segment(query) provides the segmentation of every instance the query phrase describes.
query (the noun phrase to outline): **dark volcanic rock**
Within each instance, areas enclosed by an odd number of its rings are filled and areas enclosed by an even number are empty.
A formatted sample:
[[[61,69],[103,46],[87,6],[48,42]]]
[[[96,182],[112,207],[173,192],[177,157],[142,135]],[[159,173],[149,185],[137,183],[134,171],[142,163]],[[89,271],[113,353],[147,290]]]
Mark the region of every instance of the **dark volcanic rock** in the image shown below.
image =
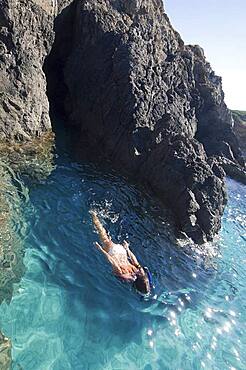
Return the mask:
[[[178,227],[196,241],[211,240],[220,228],[220,220],[225,204],[224,173],[218,165],[211,165],[201,144],[193,138],[198,137],[210,154],[214,154],[206,146],[205,130],[197,129],[201,123],[203,128],[208,121],[209,111],[230,132],[231,126],[222,120],[222,116],[229,113],[224,104],[219,78],[215,76],[206,62],[201,47],[185,46],[179,35],[172,27],[163,9],[162,0],[143,1],[80,1],[71,4],[66,13],[62,12],[56,19],[56,39],[47,67],[48,74],[59,67],[64,78],[61,82],[61,73],[54,79],[50,79],[49,88],[50,96],[54,97],[56,91],[62,91],[59,101],[65,108],[70,124],[78,128],[81,146],[89,146],[140,179],[157,193],[174,212]],[[235,157],[240,155],[233,146]]]
[[[246,112],[234,111],[231,113],[233,114],[234,124],[233,130],[237,138],[242,152],[244,156],[245,159],[246,157]]]
[[[237,162],[242,165],[244,164],[241,152],[239,148],[238,142],[233,132],[233,121],[231,112],[228,109],[224,101],[224,94],[222,88],[221,78],[216,76],[209,63],[205,60],[202,49],[197,46],[187,46],[194,53],[194,68],[193,68],[195,84],[195,89],[192,93],[198,122],[197,131],[195,136],[204,146],[206,151],[209,156],[215,155],[224,157]]]
[[[167,16],[164,12],[162,0],[45,0],[24,1],[0,0],[1,52],[0,138],[28,139],[49,129],[48,101],[45,94],[46,85],[42,67],[53,40],[52,24],[55,15],[55,42],[44,66],[48,84],[48,95],[53,106],[67,115],[67,122],[77,130],[77,137],[81,150],[85,148],[108,158],[156,192],[173,211],[179,229],[198,242],[212,239],[219,229],[226,198],[224,184],[224,173],[220,166],[221,157],[240,167],[243,162],[232,128],[232,118],[224,102],[220,78],[216,76],[205,59],[202,48],[195,46],[185,46],[180,36],[172,27]]]
[[[216,163],[223,168],[227,175],[234,179],[239,181],[244,184],[246,184],[246,173],[245,169],[234,161],[228,159],[228,158],[223,157],[219,156],[221,157],[213,157],[214,162]]]
[[[29,0],[0,0],[0,139],[11,139],[22,140],[37,136],[51,128],[49,113],[49,106],[46,94],[46,83],[45,76],[42,69],[45,58],[49,51],[53,40],[53,19],[50,14],[52,10],[51,1],[43,2],[43,8],[38,6]],[[42,2],[38,0],[34,0],[38,3]]]

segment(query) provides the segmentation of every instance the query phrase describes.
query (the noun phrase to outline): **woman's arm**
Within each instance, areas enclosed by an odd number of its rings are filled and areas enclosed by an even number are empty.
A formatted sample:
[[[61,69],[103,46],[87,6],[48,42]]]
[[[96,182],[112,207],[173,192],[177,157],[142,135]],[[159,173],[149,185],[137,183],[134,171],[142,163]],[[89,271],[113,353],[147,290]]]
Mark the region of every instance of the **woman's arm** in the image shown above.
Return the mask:
[[[110,238],[107,233],[106,229],[104,228],[97,215],[95,211],[91,210],[89,213],[91,214],[92,218],[92,220],[97,231],[99,235],[100,239],[103,244],[110,242]]]
[[[124,240],[123,243],[123,245],[127,252],[129,258],[132,264],[136,267],[141,267],[141,266],[138,261],[136,257],[130,249],[129,247],[129,243]]]

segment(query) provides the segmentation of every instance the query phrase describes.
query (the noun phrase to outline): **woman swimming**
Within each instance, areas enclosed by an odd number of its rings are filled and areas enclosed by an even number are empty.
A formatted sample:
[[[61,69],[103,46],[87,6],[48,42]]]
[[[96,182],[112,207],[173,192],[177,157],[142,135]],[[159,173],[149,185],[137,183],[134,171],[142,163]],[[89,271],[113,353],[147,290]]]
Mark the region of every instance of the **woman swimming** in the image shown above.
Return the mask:
[[[95,211],[91,211],[92,219],[95,227],[99,235],[102,245],[96,242],[95,244],[98,249],[104,254],[111,265],[115,275],[125,281],[132,283],[135,288],[142,294],[146,294],[150,293],[150,288],[151,283],[150,278],[150,274],[147,269],[142,267],[139,263],[136,257],[130,249],[129,244],[125,241],[121,244],[117,244],[113,242],[102,225]]]

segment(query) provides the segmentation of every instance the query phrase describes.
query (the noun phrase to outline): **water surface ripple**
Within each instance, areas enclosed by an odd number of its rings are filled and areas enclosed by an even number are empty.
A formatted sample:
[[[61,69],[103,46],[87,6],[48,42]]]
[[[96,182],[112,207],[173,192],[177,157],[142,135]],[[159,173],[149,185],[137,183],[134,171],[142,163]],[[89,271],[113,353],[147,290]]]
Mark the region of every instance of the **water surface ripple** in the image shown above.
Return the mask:
[[[20,283],[15,285],[14,296],[10,304],[4,303],[0,306],[1,328],[12,341],[13,369],[36,370],[60,370],[141,369],[145,370],[164,369],[245,369],[246,360],[245,303],[245,286],[246,272],[245,241],[246,235],[245,202],[246,192],[243,186],[231,180],[228,181],[229,201],[223,220],[223,225],[217,254],[210,265],[202,257],[190,255],[170,241],[164,218],[155,211],[156,204],[120,177],[111,172],[105,174],[92,165],[71,163],[69,156],[65,154],[57,158],[57,167],[48,178],[40,184],[29,184],[30,192],[29,206],[24,209],[23,220],[16,220],[16,230],[24,222],[29,232],[25,240],[25,274]],[[127,285],[122,283],[112,276],[110,267],[92,244],[98,237],[93,230],[88,211],[93,207],[98,210],[103,221],[115,239],[121,241],[126,237],[142,264],[148,265],[153,274],[156,287],[152,297],[146,300],[140,297]]]

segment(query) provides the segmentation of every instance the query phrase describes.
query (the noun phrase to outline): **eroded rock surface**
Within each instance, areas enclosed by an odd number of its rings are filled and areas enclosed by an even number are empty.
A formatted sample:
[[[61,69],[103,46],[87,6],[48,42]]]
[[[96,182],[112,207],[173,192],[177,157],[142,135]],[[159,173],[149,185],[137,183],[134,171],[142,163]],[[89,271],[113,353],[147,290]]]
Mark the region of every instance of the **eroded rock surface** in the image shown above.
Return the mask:
[[[207,110],[219,120],[221,125],[231,132],[230,116],[224,103],[220,78],[216,76],[205,59],[201,48],[197,46],[185,46],[179,35],[172,27],[163,9],[162,0],[143,1],[81,1],[70,4],[56,19],[56,38],[47,70],[52,71],[58,66],[60,70],[58,78],[50,80],[49,93],[55,98],[55,91],[62,91],[59,100],[68,115],[70,124],[79,129],[81,147],[89,147],[108,157],[118,165],[135,175],[156,192],[174,212],[178,227],[197,242],[211,240],[220,228],[220,221],[226,201],[223,170],[216,163],[212,165],[206,154],[213,155],[206,143],[207,137],[203,129],[208,121],[208,117],[202,121],[203,116]],[[240,158],[237,148],[232,145],[233,156]],[[198,136],[208,153],[197,140]],[[227,114],[226,121],[221,119]]]
[[[46,81],[44,73],[42,69],[44,60],[50,49],[53,39],[53,18],[49,13],[50,9],[48,0],[44,1],[42,8],[30,0],[0,0],[0,139],[8,139],[23,140],[32,138],[41,134],[52,128],[49,116],[49,106],[46,94]],[[48,6],[45,11],[45,4]]]
[[[237,138],[242,152],[244,156],[245,159],[246,157],[246,112],[234,111],[231,113],[233,114],[234,124],[233,130]]]
[[[42,68],[53,41],[52,25],[55,17],[55,39],[51,53],[46,60],[44,68],[48,82],[48,94],[52,104],[67,116],[68,123],[77,130],[78,145],[81,151],[85,148],[91,153],[95,152],[110,159],[119,167],[147,185],[173,210],[178,228],[197,242],[210,241],[218,231],[226,200],[222,158],[243,169],[243,160],[232,128],[233,124],[231,114],[226,107],[220,79],[212,70],[199,46],[185,46],[179,34],[173,29],[163,8],[163,0],[86,0],[28,1],[0,0],[1,42],[1,85],[3,89],[0,100],[0,126],[2,138],[28,139],[50,129],[48,100],[45,94],[46,84]]]

